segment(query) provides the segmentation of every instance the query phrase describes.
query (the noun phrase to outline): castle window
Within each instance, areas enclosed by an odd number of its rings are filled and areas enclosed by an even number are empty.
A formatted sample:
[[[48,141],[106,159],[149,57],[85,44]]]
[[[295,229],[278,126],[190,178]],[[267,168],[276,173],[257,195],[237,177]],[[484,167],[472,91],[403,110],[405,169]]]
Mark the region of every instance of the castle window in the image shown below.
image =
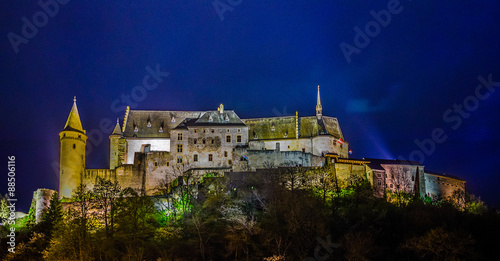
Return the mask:
[[[254,130],[253,133],[254,139],[257,139],[257,135]]]
[[[305,153],[305,148],[302,148],[302,152]]]
[[[241,129],[237,129],[237,132],[241,132]]]
[[[226,142],[230,143],[231,141],[231,135],[227,135],[226,138]]]
[[[207,130],[203,129],[203,133],[206,133],[206,131]]]
[[[193,142],[195,144],[197,144],[197,139],[194,139]]]
[[[158,167],[158,162],[156,160],[154,163],[155,168],[157,165]]]
[[[210,114],[208,121],[211,122],[213,121],[213,119],[211,115]]]
[[[381,186],[381,180],[378,180],[377,184],[379,185],[377,186]]]
[[[208,161],[213,161],[213,156],[214,155],[210,154],[208,156]]]
[[[196,133],[197,133],[197,129],[194,129],[193,132]]]
[[[287,148],[290,149],[290,145],[288,145]]]
[[[206,142],[206,140],[204,138],[202,141],[202,144],[205,144]]]
[[[166,163],[167,168],[168,167],[170,166],[170,162],[168,160]]]
[[[171,122],[175,122],[176,120],[174,116],[172,116],[171,121]]]
[[[81,137],[81,135],[78,135],[79,140]]]
[[[138,132],[138,127],[136,124],[134,127],[134,132]]]
[[[232,160],[228,160],[228,165],[232,165]]]
[[[226,151],[224,151],[224,157],[227,157],[228,156],[228,152]]]
[[[151,127],[151,122],[152,121],[148,120],[147,125],[147,127]]]
[[[161,134],[163,132],[163,128],[164,127],[160,126],[159,131]]]
[[[182,133],[178,133],[178,139],[176,140],[181,141],[182,141]]]
[[[195,154],[193,156],[193,162],[198,162],[198,156],[199,155]]]
[[[181,144],[177,144],[177,151],[178,153],[182,153],[183,151],[183,145]]]
[[[411,180],[414,181],[415,179],[414,175],[413,177],[412,175]]]
[[[214,144],[215,140],[216,139],[211,139],[211,144]]]
[[[76,149],[76,145],[74,143],[73,145],[73,149]]]
[[[227,132],[230,132],[230,129],[227,129]]]
[[[240,143],[242,142],[242,136],[241,135],[237,135],[237,142]]]
[[[286,138],[288,135],[288,130],[286,130],[285,133],[284,137]]]
[[[229,121],[229,118],[227,114],[225,116],[225,121]]]
[[[214,133],[214,129],[211,129],[211,133]]]
[[[178,164],[182,163],[182,156],[178,156],[177,158],[177,162]]]

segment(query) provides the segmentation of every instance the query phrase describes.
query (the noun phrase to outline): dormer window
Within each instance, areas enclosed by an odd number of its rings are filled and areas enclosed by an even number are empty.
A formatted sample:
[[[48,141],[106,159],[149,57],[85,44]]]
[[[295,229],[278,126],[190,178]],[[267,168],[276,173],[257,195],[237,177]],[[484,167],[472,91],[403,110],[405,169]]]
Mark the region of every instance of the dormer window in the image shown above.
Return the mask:
[[[138,132],[138,126],[136,125],[134,125],[134,132]]]
[[[254,130],[253,133],[254,139],[257,139],[257,135]]]
[[[147,125],[147,127],[151,127],[151,122],[148,118]]]
[[[211,115],[210,115],[208,120],[209,122],[213,122],[213,119]]]
[[[288,135],[288,130],[286,130],[284,136],[286,139]]]
[[[172,115],[171,120],[172,123],[176,121],[174,115],[173,117]]]
[[[271,131],[275,131],[275,126],[273,121],[271,128]]]
[[[227,114],[225,116],[225,121],[229,121],[229,118]]]
[[[163,132],[163,128],[164,127],[160,126],[159,131],[161,134]]]

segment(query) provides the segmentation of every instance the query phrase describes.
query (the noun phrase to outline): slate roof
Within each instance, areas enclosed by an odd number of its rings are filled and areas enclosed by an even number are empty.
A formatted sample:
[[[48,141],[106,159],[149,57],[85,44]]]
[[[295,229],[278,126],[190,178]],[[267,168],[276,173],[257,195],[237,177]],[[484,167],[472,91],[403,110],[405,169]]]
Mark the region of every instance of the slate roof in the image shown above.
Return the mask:
[[[433,171],[427,170],[424,171],[425,174],[429,174],[442,177],[454,179],[462,181],[465,181],[460,178],[456,176],[447,174],[445,173],[441,173]]]
[[[170,131],[176,127],[187,118],[197,118],[204,112],[196,111],[162,111],[140,110],[130,110],[125,123],[125,127],[123,133],[124,137],[135,137],[162,138],[170,138]],[[138,131],[134,131],[136,126]],[[148,128],[148,121],[150,125]],[[159,131],[161,127],[162,132]]]
[[[186,129],[187,127],[208,126],[239,126],[244,127],[246,126],[235,112],[231,110],[224,110],[224,112],[220,113],[217,111],[210,111],[202,112],[198,118],[187,118],[174,129]]]
[[[295,116],[285,116],[283,117],[271,117],[267,118],[245,119],[241,120],[249,127],[249,138],[254,138],[254,132],[257,140],[265,140],[282,139],[287,138],[292,139],[296,138],[296,127]],[[308,138],[323,135],[331,135],[338,139],[339,138],[344,139],[338,122],[337,118],[324,116],[319,120],[314,116],[309,116],[305,117],[299,117],[299,138]]]
[[[419,166],[423,166],[420,162],[416,161],[396,160],[384,159],[365,158],[363,159],[371,162],[367,164],[370,168],[379,170],[383,170],[385,169],[381,166],[384,165],[404,165]]]
[[[71,110],[64,128],[65,131],[74,131],[82,133],[86,134],[85,133],[83,129],[79,115],[76,103],[76,98],[75,96],[73,105]]]

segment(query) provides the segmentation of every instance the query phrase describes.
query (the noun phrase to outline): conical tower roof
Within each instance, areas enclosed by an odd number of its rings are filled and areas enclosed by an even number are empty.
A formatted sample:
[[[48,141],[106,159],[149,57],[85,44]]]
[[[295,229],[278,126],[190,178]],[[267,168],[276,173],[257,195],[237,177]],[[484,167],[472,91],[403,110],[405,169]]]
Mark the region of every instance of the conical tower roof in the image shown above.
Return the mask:
[[[123,133],[120,127],[119,123],[119,119],[117,117],[117,122],[113,131],[111,135],[121,135],[119,136],[123,135]]]
[[[85,133],[82,126],[77,107],[76,102],[76,97],[75,95],[73,105],[67,120],[66,124],[64,128],[65,131],[69,130],[73,131],[77,131],[83,133]]]

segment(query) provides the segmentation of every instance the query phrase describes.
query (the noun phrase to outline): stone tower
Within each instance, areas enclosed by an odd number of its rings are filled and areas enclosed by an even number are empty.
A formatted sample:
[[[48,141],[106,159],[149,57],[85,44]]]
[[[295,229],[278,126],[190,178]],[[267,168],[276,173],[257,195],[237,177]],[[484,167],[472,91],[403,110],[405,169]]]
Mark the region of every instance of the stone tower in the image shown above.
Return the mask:
[[[125,157],[126,139],[123,138],[123,133],[120,127],[119,123],[119,119],[117,119],[117,122],[115,127],[112,133],[109,137],[110,141],[110,169],[114,169],[119,166],[123,164],[124,158]]]
[[[320,91],[319,86],[318,84],[317,97],[316,114],[317,119],[321,119],[322,117],[322,107],[320,97]]]
[[[76,96],[74,102],[63,131],[59,132],[60,142],[60,169],[59,192],[59,196],[68,198],[72,196],[73,191],[81,184],[83,175],[85,170],[86,143],[87,139],[86,132],[82,127],[76,103]]]

